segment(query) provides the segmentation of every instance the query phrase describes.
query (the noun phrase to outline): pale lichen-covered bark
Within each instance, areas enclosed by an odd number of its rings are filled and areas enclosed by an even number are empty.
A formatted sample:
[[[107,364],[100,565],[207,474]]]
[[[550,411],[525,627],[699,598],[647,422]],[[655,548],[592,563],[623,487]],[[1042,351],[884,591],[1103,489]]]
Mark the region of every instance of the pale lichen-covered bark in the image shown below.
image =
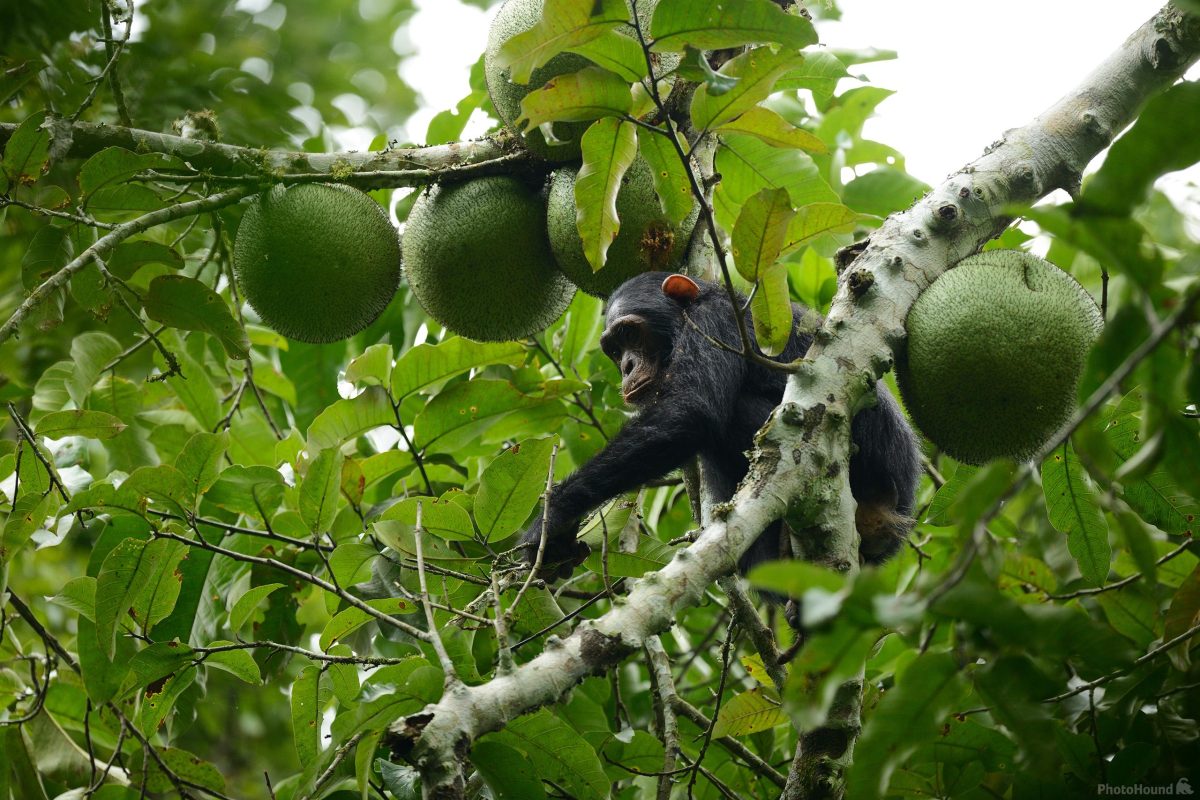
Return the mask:
[[[394,724],[388,740],[397,753],[413,758],[421,773],[426,798],[460,798],[464,784],[464,761],[473,740],[521,714],[557,700],[581,679],[609,668],[670,627],[678,611],[699,602],[707,585],[730,571],[761,530],[801,499],[810,536],[821,536],[822,561],[835,568],[852,569],[857,562],[852,500],[846,482],[849,422],[866,392],[892,365],[894,349],[903,343],[905,316],[916,296],[947,268],[973,252],[1009,224],[1002,211],[1006,205],[1032,202],[1059,187],[1074,190],[1087,163],[1124,128],[1149,96],[1174,82],[1200,54],[1200,24],[1169,5],[1143,26],[1077,88],[1028,125],[1009,132],[988,151],[906,211],[890,217],[846,268],[839,292],[802,369],[789,381],[783,402],[760,434],[752,469],[732,501],[664,568],[633,583],[628,597],[599,619],[584,621],[564,640],[552,639],[541,656],[483,685],[457,688],[435,704]],[[859,703],[847,697],[833,708],[828,727],[805,736],[813,746],[795,759],[786,797],[837,796],[858,728]]]

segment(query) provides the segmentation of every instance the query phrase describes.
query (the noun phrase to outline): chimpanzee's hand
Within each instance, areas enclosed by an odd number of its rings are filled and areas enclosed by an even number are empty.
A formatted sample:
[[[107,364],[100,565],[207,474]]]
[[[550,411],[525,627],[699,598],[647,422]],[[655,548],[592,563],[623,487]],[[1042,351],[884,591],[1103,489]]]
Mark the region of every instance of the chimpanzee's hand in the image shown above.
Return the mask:
[[[570,577],[575,567],[584,561],[591,552],[587,544],[575,538],[579,527],[577,522],[565,524],[557,523],[551,516],[546,533],[546,540],[538,576],[548,580]],[[543,524],[543,516],[539,515],[521,537],[518,547],[523,560],[531,566],[535,563],[542,536]]]

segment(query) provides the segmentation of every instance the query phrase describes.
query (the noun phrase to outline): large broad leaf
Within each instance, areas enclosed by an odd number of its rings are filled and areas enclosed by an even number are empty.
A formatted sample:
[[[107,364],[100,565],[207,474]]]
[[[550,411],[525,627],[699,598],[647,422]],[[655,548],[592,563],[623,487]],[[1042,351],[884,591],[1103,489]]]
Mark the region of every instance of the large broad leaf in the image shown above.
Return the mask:
[[[712,733],[713,737],[736,736],[744,736],[768,730],[788,722],[788,718],[778,701],[766,697],[761,688],[756,688],[731,697],[723,703],[718,714]]]
[[[79,174],[79,182],[85,207],[92,195],[104,187],[121,183],[138,174],[151,170],[161,170],[165,168],[184,168],[185,164],[175,157],[160,153],[136,153],[120,147],[108,147],[90,157],[81,168]]]
[[[634,83],[642,80],[648,76],[648,68],[643,50],[635,39],[616,30],[609,30],[583,44],[570,47],[569,51],[583,56],[599,66],[616,74],[629,83]]]
[[[293,735],[296,751],[302,765],[309,764],[315,760],[320,750],[321,725],[325,707],[331,696],[331,692],[326,683],[322,681],[322,671],[317,665],[309,665],[304,668],[291,688],[291,716]]]
[[[195,434],[189,439],[175,461],[175,467],[185,478],[191,490],[193,505],[216,481],[219,476],[223,458],[229,443],[229,435],[226,430],[218,434],[203,432]]]
[[[329,406],[316,417],[308,431],[308,446],[315,448],[331,448],[372,429],[397,423],[397,418],[386,390],[379,386],[371,386],[354,398],[338,400]]]
[[[793,315],[788,284],[788,273],[786,265],[777,263],[760,271],[751,303],[751,310],[756,341],[766,356],[777,356],[783,352],[791,337],[793,325]]]
[[[70,353],[73,371],[65,386],[70,397],[77,407],[84,407],[86,398],[104,370],[124,349],[117,340],[107,334],[98,332],[88,332],[78,336],[72,341]]]
[[[732,232],[732,253],[738,273],[749,282],[756,282],[762,273],[775,264],[781,252],[789,226],[794,214],[787,191],[781,188],[771,189],[767,188],[758,192],[745,202]]]
[[[1043,490],[1051,525],[1059,532],[1067,535],[1069,551],[1076,561],[1084,578],[1093,585],[1099,586],[1107,579],[1111,557],[1107,522],[1098,501],[1070,444],[1066,443],[1045,459],[1041,467]]]
[[[57,439],[69,436],[77,436],[96,439],[110,439],[124,431],[127,426],[119,418],[107,413],[98,411],[68,410],[48,414],[39,420],[36,427],[36,433],[44,438]]]
[[[244,359],[249,357],[249,341],[244,330],[233,317],[223,299],[200,281],[182,275],[165,275],[154,278],[144,299],[145,313],[152,319],[165,325],[186,330],[202,331],[216,336],[231,359]]]
[[[320,648],[327,651],[335,642],[377,618],[373,615],[356,607],[351,607],[337,613],[326,625],[319,639]],[[414,603],[403,598],[383,598],[383,599],[367,601],[367,605],[381,613],[390,615],[413,613],[418,609]]]
[[[672,222],[678,224],[690,215],[694,206],[695,199],[687,169],[678,152],[666,134],[637,128],[638,152],[650,166],[656,193],[663,211]],[[686,145],[682,150],[687,151]]]
[[[681,51],[688,45],[703,50],[734,48],[742,45],[766,42],[781,44],[787,48],[798,49],[817,42],[817,36],[811,22],[803,17],[786,13],[771,0],[659,0],[651,25],[654,51]]]
[[[872,714],[868,717],[855,751],[854,763],[848,775],[847,796],[869,800],[884,797],[893,772],[920,744],[937,738],[948,715],[957,709],[965,695],[964,684],[952,654],[928,652],[919,656],[908,666],[894,687],[886,693]]]
[[[415,439],[421,449],[427,449],[436,443],[440,448],[449,447],[477,432],[479,426],[515,410],[528,409],[542,404],[551,398],[523,393],[506,380],[477,379],[454,386],[435,397],[416,418],[414,424]]]
[[[599,67],[588,67],[577,72],[555,77],[543,87],[528,94],[521,102],[521,115],[515,123],[520,128],[540,126],[554,121],[589,121],[605,117],[624,116],[632,110],[633,98],[629,83],[615,74]]]
[[[616,200],[624,175],[636,156],[637,144],[634,124],[613,118],[598,121],[589,127],[582,138],[583,163],[574,185],[575,202],[577,214],[576,222],[583,244],[584,252],[594,272],[600,270],[605,264],[608,248],[619,232],[620,223],[616,206]]]
[[[1200,138],[1195,132],[1200,129],[1200,83],[1185,81],[1174,86],[1148,102],[1131,128],[1112,145],[1101,167],[1085,184],[1081,205],[1087,208],[1095,207],[1107,214],[1126,214],[1137,204],[1144,200],[1151,185],[1160,175],[1185,168],[1200,161]]]
[[[824,236],[836,233],[849,233],[862,217],[847,207],[837,203],[812,203],[797,210],[794,216],[789,223],[782,249],[783,253],[789,253],[805,245],[809,245]]]
[[[740,116],[718,126],[716,130],[722,133],[741,133],[753,136],[774,147],[799,149],[812,153],[822,154],[827,152],[827,148],[821,140],[809,131],[794,126],[777,113],[763,106],[754,106],[745,110]]]
[[[431,497],[409,497],[390,507],[382,516],[381,520],[393,520],[415,527],[417,516],[417,506],[421,505],[421,516],[422,526],[426,532],[447,540],[467,541],[475,538],[474,529],[467,511],[454,502]]]
[[[798,54],[785,50],[773,51],[766,47],[755,49],[742,54],[731,60],[721,68],[720,74],[738,79],[736,85],[727,91],[714,95],[707,86],[698,89],[693,96],[691,106],[691,117],[696,128],[704,130],[720,126],[737,118],[770,95],[778,78],[802,60]]]
[[[116,546],[105,560],[97,578],[96,599],[96,626],[98,643],[103,653],[110,659],[114,656],[120,625],[150,582],[157,583],[163,565],[176,554],[175,542],[162,538],[148,543],[139,539],[127,538]]]
[[[740,134],[730,134],[721,137],[721,144],[716,157],[716,169],[723,177],[714,194],[714,207],[718,221],[726,230],[731,230],[745,201],[764,188],[787,188],[793,207],[797,208],[816,202],[837,203],[841,200],[822,176],[820,170],[810,156],[798,150],[772,147],[758,139]]]
[[[511,67],[511,78],[515,83],[528,84],[532,72],[562,51],[584,45],[628,21],[628,11],[623,0],[544,0],[540,21],[531,28],[509,39],[500,49],[492,67],[501,70]]]
[[[527,440],[504,451],[489,465],[480,478],[480,486],[474,507],[475,517],[482,536],[488,541],[510,535],[524,522],[537,504],[545,488],[552,449],[555,441],[554,437]]]
[[[423,344],[411,348],[398,359],[392,372],[391,385],[393,397],[398,401],[411,393],[428,387],[438,382],[470,369],[496,363],[519,361],[525,349],[524,344],[517,342],[481,343],[458,337],[453,337],[437,345]]]
[[[341,451],[335,448],[321,450],[309,466],[300,490],[299,509],[301,517],[310,532],[318,535],[329,530],[337,510],[343,457]]]
[[[504,730],[486,736],[484,741],[497,741],[523,752],[533,764],[538,775],[544,780],[550,780],[567,790],[570,796],[584,800],[600,800],[609,796],[609,783],[596,751],[573,728],[545,709],[513,720]]]

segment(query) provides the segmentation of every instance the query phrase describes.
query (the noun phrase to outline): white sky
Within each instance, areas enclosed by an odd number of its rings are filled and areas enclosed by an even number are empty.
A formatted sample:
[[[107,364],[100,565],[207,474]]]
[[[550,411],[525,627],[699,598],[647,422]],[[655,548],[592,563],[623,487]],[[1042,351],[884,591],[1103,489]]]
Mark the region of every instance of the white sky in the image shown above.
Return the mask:
[[[932,184],[975,158],[1007,129],[1025,123],[1074,86],[1143,22],[1151,17],[1166,0],[1006,0],[1002,3],[973,0],[842,0],[843,21],[821,25],[822,42],[834,48],[874,47],[899,51],[899,60],[855,67],[851,71],[897,93],[880,106],[877,116],[867,124],[866,135],[899,149],[906,157],[909,172]],[[483,50],[491,14],[452,0],[420,0],[409,36],[418,53],[404,63],[401,76],[422,94],[425,107],[408,122],[409,138],[419,143],[433,114],[452,106],[468,92],[467,70]],[[1192,215],[1200,219],[1200,169],[1165,178],[1163,187],[1179,202],[1187,197]],[[466,133],[476,136],[485,129],[472,125]]]

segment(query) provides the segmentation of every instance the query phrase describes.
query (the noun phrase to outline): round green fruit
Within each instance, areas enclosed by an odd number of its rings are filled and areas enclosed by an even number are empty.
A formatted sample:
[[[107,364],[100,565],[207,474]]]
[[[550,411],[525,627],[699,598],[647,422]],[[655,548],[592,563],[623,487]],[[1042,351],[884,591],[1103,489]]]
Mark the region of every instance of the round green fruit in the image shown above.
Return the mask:
[[[290,339],[321,344],[343,339],[363,330],[383,312],[398,287],[400,275],[400,249],[398,235],[382,208],[366,194],[344,185],[301,184],[290,187],[277,186],[264,193],[244,212],[233,251],[233,264],[242,293],[264,323]]]
[[[682,223],[673,224],[663,211],[653,185],[653,173],[648,163],[639,156],[626,172],[617,195],[616,207],[620,223],[619,232],[608,249],[605,265],[595,273],[584,254],[582,240],[577,228],[574,189],[578,169],[562,168],[552,178],[548,204],[547,223],[551,246],[560,269],[578,288],[591,295],[605,298],[629,278],[647,271],[679,271],[698,216],[698,208],[694,205],[691,213]]]
[[[915,424],[937,446],[961,462],[978,465],[997,458],[1024,460],[1032,457],[1067,420],[1075,407],[1077,387],[1088,352],[1104,324],[1095,302],[1073,277],[1038,257],[1019,251],[989,251],[966,259],[936,280],[916,301],[907,316],[907,350],[897,362],[898,385]]]
[[[567,308],[576,290],[555,267],[545,230],[545,203],[540,194],[516,178],[496,175],[453,185],[435,186],[417,200],[409,216],[403,240],[403,260],[407,279],[424,310],[441,325],[471,339],[490,341],[519,340],[547,327]]]
[[[554,161],[574,160],[580,158],[580,139],[589,122],[556,122],[551,124],[555,142],[548,142],[540,129],[536,127],[521,133],[514,125],[521,115],[520,105],[523,98],[557,76],[575,72],[590,65],[590,61],[579,55],[568,53],[558,53],[542,66],[534,70],[527,84],[519,84],[512,81],[510,68],[500,69],[495,65],[500,49],[508,40],[534,27],[541,18],[543,0],[506,0],[494,18],[490,29],[485,55],[485,76],[489,94],[499,116],[509,129],[523,138],[526,147],[536,155]]]

